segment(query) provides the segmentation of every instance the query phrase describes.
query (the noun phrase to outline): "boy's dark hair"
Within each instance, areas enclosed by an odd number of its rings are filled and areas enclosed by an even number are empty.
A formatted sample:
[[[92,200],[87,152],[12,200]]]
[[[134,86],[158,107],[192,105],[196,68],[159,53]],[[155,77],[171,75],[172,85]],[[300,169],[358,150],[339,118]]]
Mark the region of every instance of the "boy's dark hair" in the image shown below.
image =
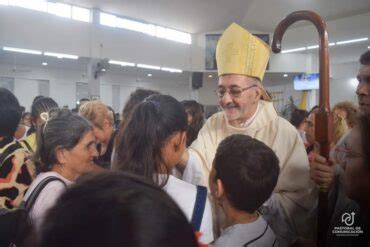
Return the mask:
[[[21,111],[19,103],[16,97],[8,89],[0,87],[0,137],[6,137],[13,136],[15,132],[20,121],[22,112]]]
[[[362,65],[370,65],[370,50],[367,51],[361,55],[360,59],[359,60]]]
[[[147,247],[196,247],[197,243],[191,226],[188,222],[185,215],[172,199],[161,189],[144,181],[136,176],[119,172],[105,172],[98,174],[91,174],[80,177],[76,184],[66,191],[57,201],[47,214],[46,219],[41,231],[41,247],[84,246],[94,247],[101,246],[124,246]]]
[[[279,161],[276,155],[268,146],[261,142],[246,135],[237,134],[225,138],[218,146],[214,161],[214,168],[216,171],[216,179],[220,179],[223,183],[226,197],[234,208],[251,213],[255,212],[270,196],[276,185],[279,174]]]

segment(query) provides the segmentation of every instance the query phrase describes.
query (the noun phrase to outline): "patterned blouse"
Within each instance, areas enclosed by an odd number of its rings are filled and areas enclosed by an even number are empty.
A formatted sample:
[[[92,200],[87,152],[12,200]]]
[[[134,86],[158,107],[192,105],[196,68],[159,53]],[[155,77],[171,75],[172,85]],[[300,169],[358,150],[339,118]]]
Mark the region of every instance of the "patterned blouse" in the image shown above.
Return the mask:
[[[25,193],[29,186],[32,182],[35,177],[35,167],[33,163],[30,158],[30,153],[26,149],[21,146],[21,144],[12,137],[7,137],[0,141],[0,207],[11,209],[19,207]]]

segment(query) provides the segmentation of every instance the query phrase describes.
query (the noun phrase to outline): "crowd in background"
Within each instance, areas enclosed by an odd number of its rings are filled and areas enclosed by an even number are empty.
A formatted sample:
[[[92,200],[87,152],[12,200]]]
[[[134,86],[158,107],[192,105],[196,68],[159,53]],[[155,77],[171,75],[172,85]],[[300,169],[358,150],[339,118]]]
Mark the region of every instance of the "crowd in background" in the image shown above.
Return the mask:
[[[99,101],[80,100],[80,105],[74,111],[63,109],[50,97],[36,96],[29,112],[25,112],[14,95],[6,89],[0,87],[0,222],[0,246],[13,242],[21,246],[206,246],[240,246],[247,236],[259,236],[243,246],[283,246],[292,240],[291,232],[295,232],[294,241],[288,243],[304,246],[314,246],[315,235],[302,229],[287,229],[303,219],[291,218],[286,210],[292,208],[291,202],[282,196],[278,188],[288,188],[299,194],[286,196],[304,200],[310,197],[302,197],[306,190],[294,187],[305,170],[311,180],[306,183],[314,184],[312,194],[319,185],[328,188],[330,221],[327,236],[328,246],[361,246],[363,240],[368,242],[370,194],[370,85],[370,51],[362,55],[357,92],[360,108],[349,102],[340,102],[333,107],[333,134],[330,159],[319,156],[320,145],[314,137],[318,122],[315,115],[321,108],[315,107],[308,111],[297,109],[293,111],[290,121],[296,130],[286,121],[276,115],[277,123],[269,125],[269,130],[283,126],[283,131],[277,131],[275,136],[264,139],[258,135],[254,138],[238,131],[249,126],[226,125],[233,134],[225,134],[219,131],[225,126],[224,119],[232,119],[235,113],[235,99],[242,99],[243,90],[258,88],[258,83],[243,89],[219,86],[217,95],[224,112],[216,114],[209,119],[205,120],[203,106],[194,100],[179,101],[171,96],[141,88],[131,93],[119,120],[112,108]],[[340,223],[343,213],[350,210],[356,214],[355,222],[365,233],[356,238],[339,238],[330,233]],[[282,154],[274,144],[274,138],[289,139],[289,135],[295,146],[307,151]],[[256,99],[256,112],[250,114],[270,114],[269,106],[258,92],[245,100]],[[202,144],[201,138],[218,138],[224,135],[215,148],[210,165],[208,161],[210,156],[202,155],[201,151],[212,149],[205,140]],[[199,178],[190,164],[199,158],[210,170],[200,172],[204,177]],[[290,167],[288,160],[295,156],[296,160],[309,160],[309,166],[296,170]],[[316,215],[317,201],[306,202],[313,205],[310,217]],[[197,179],[208,182],[202,184],[189,182]],[[275,206],[282,200],[287,206]],[[189,163],[183,166],[186,155]],[[264,210],[277,210],[265,214]],[[220,236],[220,227],[224,230]]]

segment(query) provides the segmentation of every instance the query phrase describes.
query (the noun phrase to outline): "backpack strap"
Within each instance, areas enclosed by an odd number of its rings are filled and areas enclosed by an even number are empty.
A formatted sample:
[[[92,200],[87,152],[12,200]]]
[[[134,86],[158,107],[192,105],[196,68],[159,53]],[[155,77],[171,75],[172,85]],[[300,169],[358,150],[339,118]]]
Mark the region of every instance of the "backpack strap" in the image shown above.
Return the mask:
[[[44,178],[35,188],[31,193],[27,200],[28,201],[22,201],[20,208],[22,208],[26,210],[28,212],[30,211],[36,201],[37,198],[41,192],[45,187],[47,184],[53,181],[59,181],[66,187],[67,187],[66,183],[61,179],[55,176],[51,176]]]
[[[17,152],[22,151],[27,151],[18,143],[20,142],[11,142],[3,148],[3,152],[1,153],[0,154],[0,168],[2,167],[4,163],[9,157]]]
[[[23,143],[25,147],[29,152],[33,153],[34,151],[30,145],[27,141],[28,140],[23,140],[19,143],[23,146]]]
[[[196,198],[195,202],[192,216],[191,223],[195,231],[199,231],[200,229],[201,224],[205,208],[207,196],[207,188],[203,186],[197,185],[197,191]]]

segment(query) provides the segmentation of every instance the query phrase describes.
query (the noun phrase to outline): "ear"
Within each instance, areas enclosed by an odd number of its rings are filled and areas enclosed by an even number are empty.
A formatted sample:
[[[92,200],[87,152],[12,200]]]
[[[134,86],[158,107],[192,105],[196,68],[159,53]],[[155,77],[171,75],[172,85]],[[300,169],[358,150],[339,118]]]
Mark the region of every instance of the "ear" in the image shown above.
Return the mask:
[[[112,125],[108,119],[106,117],[103,121],[103,124],[102,125],[103,129],[109,128],[111,125],[112,127]]]
[[[179,151],[179,150],[181,146],[186,144],[186,131],[182,131],[177,133],[175,134],[177,135],[173,136],[172,141],[174,149],[175,152]]]
[[[257,103],[260,99],[263,93],[262,92],[263,88],[262,90],[261,86],[258,86],[255,91],[255,102]]]
[[[182,131],[181,134],[181,141],[180,145],[184,144],[185,146],[186,144],[186,131]]]
[[[219,179],[217,179],[216,182],[216,187],[215,196],[218,200],[219,199],[223,198],[224,194],[224,187],[222,181]]]
[[[57,147],[56,150],[56,157],[59,164],[65,164],[67,161],[66,154],[67,150],[61,147]]]

